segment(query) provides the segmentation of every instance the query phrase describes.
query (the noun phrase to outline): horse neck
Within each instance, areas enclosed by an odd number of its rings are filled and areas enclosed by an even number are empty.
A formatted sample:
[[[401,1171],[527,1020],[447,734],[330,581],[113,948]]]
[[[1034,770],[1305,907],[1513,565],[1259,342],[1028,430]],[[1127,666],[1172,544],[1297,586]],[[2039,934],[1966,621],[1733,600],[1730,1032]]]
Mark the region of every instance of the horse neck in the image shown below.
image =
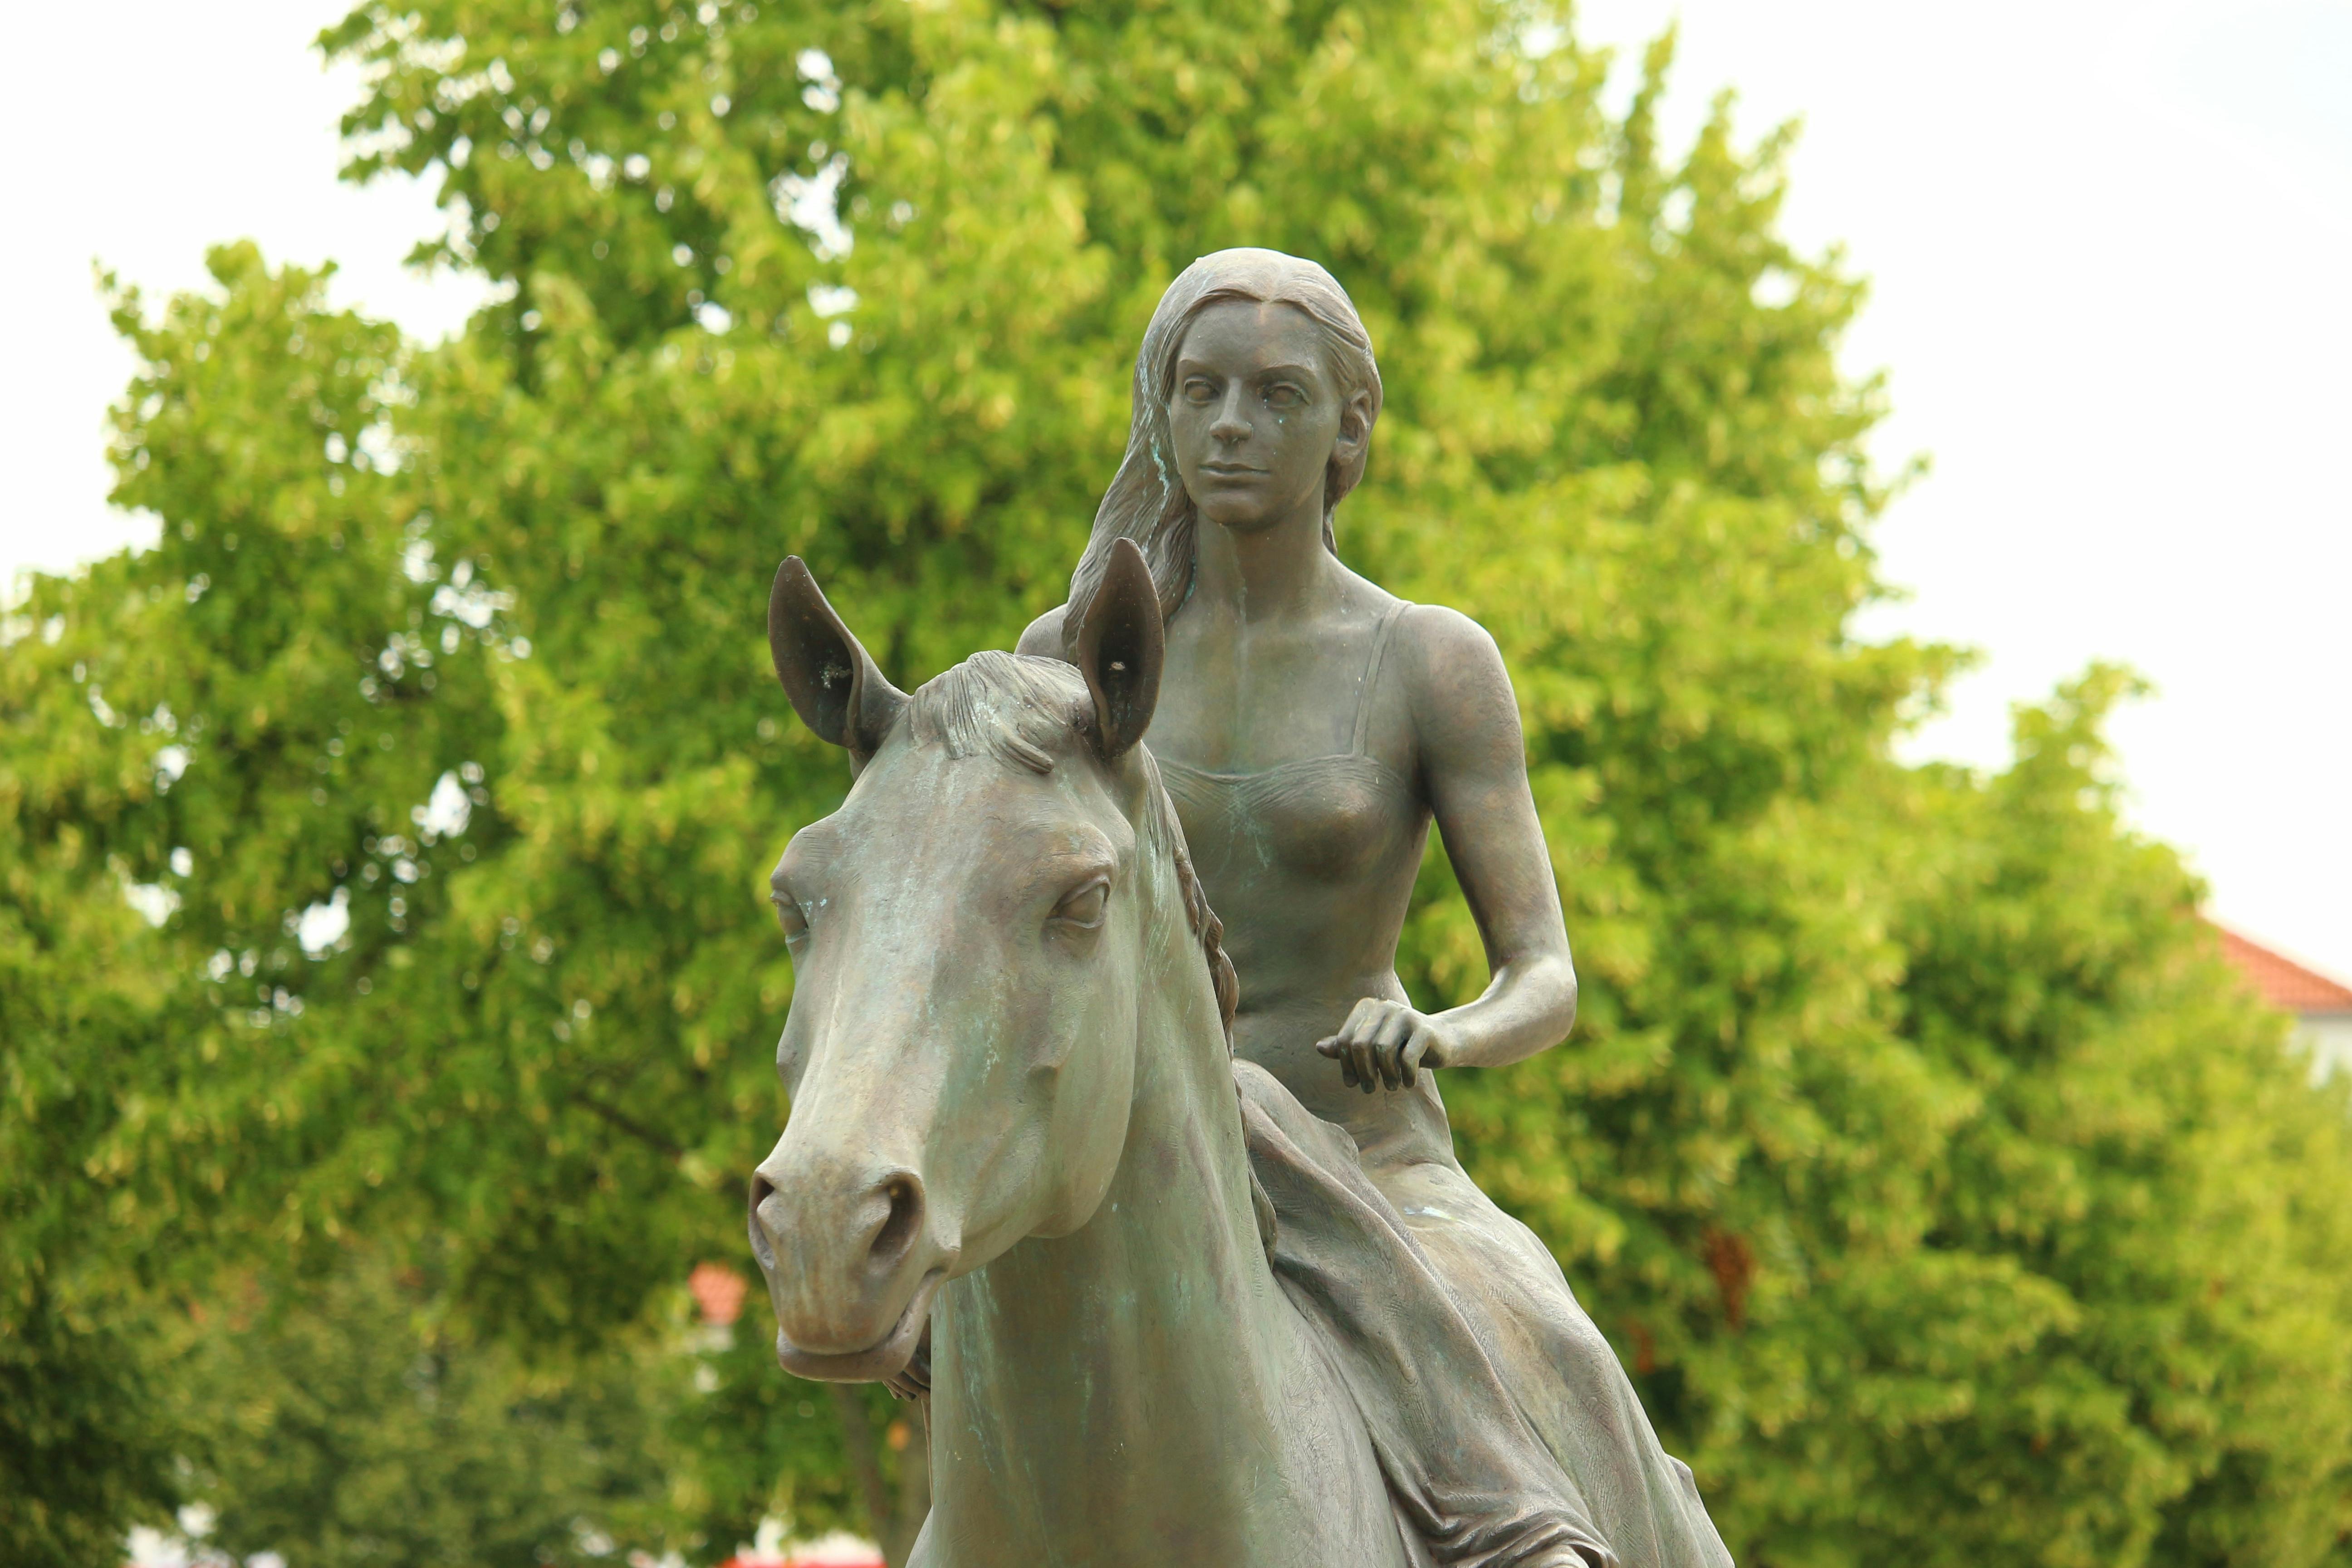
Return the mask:
[[[1286,1395],[1302,1374],[1301,1342],[1267,1266],[1256,1229],[1230,1059],[1213,989],[1169,868],[1146,922],[1151,937],[1139,977],[1137,1068],[1127,1143],[1117,1177],[1090,1222],[1064,1238],[1027,1240],[949,1289],[935,1321],[934,1469],[943,1507],[961,1514],[952,1492],[961,1485],[993,1494],[962,1500],[1017,1534],[1024,1516],[1047,1535],[1056,1513],[1225,1505],[1228,1492],[1257,1484],[1251,1459],[1280,1448]],[[1120,1494],[1131,1483],[1152,1494],[1139,1500]]]

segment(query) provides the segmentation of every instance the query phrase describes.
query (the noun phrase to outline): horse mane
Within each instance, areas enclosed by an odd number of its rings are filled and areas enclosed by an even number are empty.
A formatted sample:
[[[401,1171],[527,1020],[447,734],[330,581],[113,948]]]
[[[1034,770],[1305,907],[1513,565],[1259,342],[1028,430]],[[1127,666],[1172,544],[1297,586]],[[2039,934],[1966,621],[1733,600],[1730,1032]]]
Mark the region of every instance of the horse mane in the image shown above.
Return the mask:
[[[1092,732],[1095,721],[1091,697],[1076,668],[1060,659],[983,650],[923,684],[910,700],[908,720],[917,744],[944,744],[952,757],[984,754],[1042,775],[1053,773],[1058,755],[1075,751]],[[1172,858],[1188,921],[1207,963],[1229,1051],[1238,997],[1238,976],[1222,944],[1222,926],[1192,867],[1180,819],[1148,748],[1139,747],[1152,816],[1144,827]]]

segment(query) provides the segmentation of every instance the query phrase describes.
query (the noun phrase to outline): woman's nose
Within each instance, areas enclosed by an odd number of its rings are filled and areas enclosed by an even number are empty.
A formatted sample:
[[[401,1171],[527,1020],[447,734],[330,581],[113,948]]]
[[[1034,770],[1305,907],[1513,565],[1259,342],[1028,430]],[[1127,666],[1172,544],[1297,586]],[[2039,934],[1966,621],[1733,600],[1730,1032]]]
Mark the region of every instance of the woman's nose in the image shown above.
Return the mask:
[[[1229,443],[1242,439],[1251,434],[1251,428],[1242,413],[1240,388],[1230,388],[1220,403],[1216,416],[1210,427],[1210,433],[1213,438]]]

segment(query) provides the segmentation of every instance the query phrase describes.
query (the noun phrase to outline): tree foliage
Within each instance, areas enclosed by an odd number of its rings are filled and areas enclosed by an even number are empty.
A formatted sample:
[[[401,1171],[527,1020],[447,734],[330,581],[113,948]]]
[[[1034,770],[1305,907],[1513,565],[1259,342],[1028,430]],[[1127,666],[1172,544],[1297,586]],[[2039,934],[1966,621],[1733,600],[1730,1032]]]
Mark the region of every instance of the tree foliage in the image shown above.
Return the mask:
[[[424,1271],[392,1268],[381,1254],[362,1252],[328,1278],[275,1293],[256,1278],[189,1331],[190,1350],[176,1383],[192,1409],[185,1426],[205,1435],[192,1491],[217,1502],[205,1540],[238,1561],[267,1550],[305,1568],[358,1568],[387,1563],[455,1568],[580,1568],[622,1545],[661,1545],[659,1533],[643,1528],[662,1500],[661,1454],[642,1440],[662,1425],[656,1405],[686,1382],[690,1363],[682,1356],[644,1366],[612,1357],[602,1378],[531,1376],[498,1346],[471,1344],[436,1327]]]
[[[1368,481],[1339,518],[1341,552],[1400,593],[1462,606],[1495,632],[1517,680],[1533,776],[1587,984],[1578,1041],[1526,1065],[1447,1085],[1473,1173],[1551,1242],[1743,1561],[1779,1564],[2329,1561],[2352,1521],[2352,1201],[2343,1104],[2305,1089],[2273,1021],[2235,994],[2190,914],[2198,890],[2172,856],[2120,827],[2096,731],[2119,686],[2103,671],[2021,721],[2018,763],[1996,779],[1895,764],[1889,742],[1953,664],[1948,650],[1857,642],[1851,616],[1879,591],[1866,534],[1885,494],[1862,456],[1880,398],[1834,363],[1859,284],[1776,237],[1784,137],[1740,147],[1724,102],[1686,155],[1657,146],[1663,42],[1625,112],[1603,109],[1605,66],[1538,8],[1481,2],[548,5],[531,0],[364,4],[323,41],[367,68],[351,169],[437,177],[453,224],[428,256],[512,286],[453,341],[427,347],[324,304],[321,278],[224,247],[210,292],[118,309],[143,367],[118,415],[119,500],[161,516],[159,547],[31,588],[1,664],[0,1002],[6,1009],[0,1368],[97,1358],[109,1325],[215,1291],[227,1260],[327,1292],[355,1247],[433,1245],[439,1310],[521,1380],[641,1353],[694,1260],[739,1256],[741,1181],[784,1119],[769,1049],[792,989],[761,884],[791,829],[832,807],[847,779],[773,692],[759,619],[775,560],[803,553],[901,685],[922,679],[1057,601],[1125,430],[1127,364],[1159,289],[1197,253],[1257,243],[1324,260],[1362,307],[1389,389]],[[823,1396],[730,1361],[699,1441],[667,1446],[675,1538],[729,1545],[782,1495],[813,1521],[858,1506]],[[58,1505],[107,1529],[158,1495],[169,1423],[139,1424],[135,1381],[86,1383],[89,1427],[0,1413],[12,1467],[144,1434],[101,1467],[114,1489]],[[1434,854],[1406,936],[1406,979],[1431,1002],[1484,984],[1475,930]]]

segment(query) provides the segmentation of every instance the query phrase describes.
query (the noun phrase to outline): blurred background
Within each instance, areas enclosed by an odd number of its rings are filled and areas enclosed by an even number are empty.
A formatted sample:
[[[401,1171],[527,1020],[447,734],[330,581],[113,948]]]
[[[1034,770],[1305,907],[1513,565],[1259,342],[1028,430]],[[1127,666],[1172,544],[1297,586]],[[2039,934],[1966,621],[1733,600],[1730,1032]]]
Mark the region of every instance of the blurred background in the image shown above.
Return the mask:
[[[2155,692],[2117,713],[2112,731],[2134,820],[2189,855],[2223,922],[2340,978],[2352,965],[2352,496],[2340,457],[2352,419],[2352,7],[2338,0],[1998,4],[1959,15],[1813,0],[1762,10],[1727,1],[1590,0],[1574,14],[1579,41],[1618,51],[1613,91],[1630,94],[1642,45],[1676,26],[1680,63],[1660,116],[1666,143],[1686,146],[1717,91],[1733,90],[1747,132],[1801,124],[1782,232],[1806,253],[1840,246],[1872,292],[1839,357],[1853,374],[1886,373],[1892,413],[1869,439],[1882,465],[1932,460],[1874,533],[1887,580],[1910,596],[1864,616],[1863,635],[1910,632],[1981,654],[1906,753],[1996,766],[2006,754],[2011,704],[2036,700],[2095,658],[2146,675]],[[309,40],[343,13],[335,0],[260,0],[228,7],[137,0],[115,9],[102,63],[80,17],[37,10],[13,24],[30,54],[78,65],[30,79],[0,110],[13,145],[45,149],[22,170],[26,236],[0,257],[0,276],[24,305],[1,329],[19,374],[1,388],[0,441],[14,484],[0,514],[0,572],[63,569],[151,535],[153,522],[108,508],[101,423],[133,364],[89,282],[93,262],[157,293],[201,283],[206,245],[249,235],[274,258],[339,264],[331,296],[428,341],[457,329],[486,292],[480,278],[403,268],[409,247],[443,227],[429,179],[342,184],[335,124],[355,98],[356,67],[324,68]]]
[[[777,1372],[741,1237],[741,1181],[787,1113],[772,1056],[793,983],[761,881],[792,829],[837,805],[846,780],[768,686],[757,616],[775,556],[801,551],[906,685],[1055,605],[1125,428],[1126,361],[1165,280],[1203,249],[1265,242],[1328,261],[1366,311],[1390,391],[1369,481],[1340,515],[1341,552],[1390,587],[1477,614],[1510,659],[1585,992],[1571,1047],[1445,1085],[1465,1164],[1550,1245],[1745,1564],[2352,1564],[2352,505],[2338,472],[2352,410],[2352,5],[2318,0],[1978,6],[1472,0],[1106,6],[485,0],[163,5],[13,16],[19,71],[0,122],[21,156],[0,384],[0,1532],[29,1564],[899,1563],[929,1498],[919,1413]],[[1399,961],[1424,1006],[1475,995],[1485,961],[1442,854],[1431,855]]]

